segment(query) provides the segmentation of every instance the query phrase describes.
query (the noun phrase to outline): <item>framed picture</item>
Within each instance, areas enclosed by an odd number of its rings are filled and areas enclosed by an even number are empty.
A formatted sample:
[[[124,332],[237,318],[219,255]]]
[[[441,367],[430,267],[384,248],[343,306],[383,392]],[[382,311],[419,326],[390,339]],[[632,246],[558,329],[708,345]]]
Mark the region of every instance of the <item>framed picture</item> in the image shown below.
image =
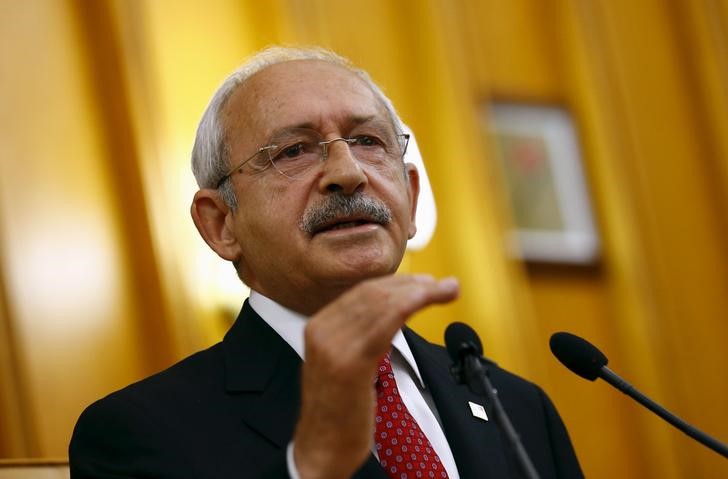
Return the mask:
[[[484,132],[488,133],[501,169],[513,212],[515,229],[508,234],[512,255],[528,261],[553,263],[592,264],[598,257],[599,243],[594,224],[588,190],[584,177],[575,129],[570,115],[563,109],[545,106],[501,103],[495,103],[488,107],[483,119]]]

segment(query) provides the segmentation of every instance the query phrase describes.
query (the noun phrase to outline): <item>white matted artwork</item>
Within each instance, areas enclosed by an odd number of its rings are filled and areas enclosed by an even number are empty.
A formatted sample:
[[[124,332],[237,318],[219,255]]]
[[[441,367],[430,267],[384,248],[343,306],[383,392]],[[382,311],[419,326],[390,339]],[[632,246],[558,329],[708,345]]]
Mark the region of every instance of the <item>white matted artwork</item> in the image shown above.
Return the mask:
[[[599,251],[599,242],[592,215],[591,204],[581,164],[580,152],[572,119],[565,110],[554,107],[505,103],[490,104],[484,115],[483,126],[489,134],[502,170],[513,212],[515,229],[508,234],[512,255],[528,261],[554,263],[589,264],[596,262]]]

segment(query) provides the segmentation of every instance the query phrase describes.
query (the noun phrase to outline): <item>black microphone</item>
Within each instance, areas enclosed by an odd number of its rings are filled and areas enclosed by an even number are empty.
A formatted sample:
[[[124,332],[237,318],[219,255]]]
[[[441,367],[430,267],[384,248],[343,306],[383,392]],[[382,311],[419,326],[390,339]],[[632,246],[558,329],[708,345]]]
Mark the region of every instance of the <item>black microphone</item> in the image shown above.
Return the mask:
[[[476,332],[468,325],[458,322],[454,322],[447,327],[445,333],[445,341],[448,352],[454,364],[451,368],[451,372],[458,383],[467,384],[473,393],[480,395],[485,395],[492,407],[496,421],[505,434],[510,445],[516,455],[519,465],[528,479],[539,479],[539,476],[506,412],[501,403],[496,390],[490,382],[488,365],[491,362],[482,357],[482,345]]]
[[[447,327],[445,333],[445,343],[449,354],[452,360],[457,363],[462,359],[461,354],[474,352],[478,355],[482,355],[483,351],[481,342],[475,331],[469,326],[460,322],[454,322]]]
[[[469,388],[476,394],[481,395],[487,394],[486,390],[482,387],[482,382],[473,377],[474,371],[467,371],[465,367],[466,357],[482,358],[482,345],[479,338],[473,329],[464,323],[458,322],[453,322],[445,329],[445,344],[449,355],[454,364],[450,368],[451,373],[460,384],[468,384]],[[474,374],[479,374],[479,371]]]
[[[607,367],[608,359],[598,348],[582,338],[566,332],[559,332],[552,335],[550,339],[550,348],[555,357],[570,370],[581,377],[593,381],[600,377],[619,390],[632,398],[690,437],[725,457],[728,458],[728,447],[724,444],[696,428],[678,417],[643,394]]]

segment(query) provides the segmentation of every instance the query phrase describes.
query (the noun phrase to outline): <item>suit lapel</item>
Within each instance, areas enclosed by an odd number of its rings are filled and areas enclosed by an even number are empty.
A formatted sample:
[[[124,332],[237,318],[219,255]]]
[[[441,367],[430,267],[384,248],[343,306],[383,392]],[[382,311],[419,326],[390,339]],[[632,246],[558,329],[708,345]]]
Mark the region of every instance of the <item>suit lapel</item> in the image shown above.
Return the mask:
[[[444,431],[456,462],[461,479],[474,477],[493,479],[503,479],[512,477],[509,464],[504,454],[504,445],[490,407],[482,396],[475,395],[464,385],[457,384],[449,372],[451,361],[445,350],[429,343],[406,327],[404,333],[427,387],[432,395],[442,422]],[[485,421],[473,415],[469,406],[469,401],[482,405],[486,408],[490,421]]]
[[[302,362],[297,353],[251,308],[247,300],[238,318],[223,340],[223,346],[225,358],[225,385],[228,394],[237,396],[243,421],[253,430],[281,448],[285,448],[292,438],[300,407],[300,370]],[[352,479],[390,479],[374,456],[370,455],[368,459],[354,475]]]
[[[225,385],[227,394],[232,395],[239,402],[242,419],[249,427],[279,447],[284,448],[292,437],[300,406],[300,375],[301,360],[295,351],[266,323],[259,316],[246,301],[238,318],[223,340],[223,347],[225,358]]]

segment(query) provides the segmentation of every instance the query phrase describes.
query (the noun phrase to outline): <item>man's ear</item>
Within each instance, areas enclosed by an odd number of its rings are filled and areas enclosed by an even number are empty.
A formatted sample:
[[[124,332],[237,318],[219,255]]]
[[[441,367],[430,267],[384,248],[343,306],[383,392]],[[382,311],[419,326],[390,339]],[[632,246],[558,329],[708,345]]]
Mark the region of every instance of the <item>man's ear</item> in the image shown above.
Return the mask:
[[[227,206],[216,189],[200,189],[195,195],[191,207],[191,215],[198,231],[207,244],[222,258],[231,261],[239,260],[241,253],[240,246],[230,226],[231,222],[226,220],[228,216],[233,214],[232,210]]]
[[[410,205],[410,223],[408,233],[408,238],[411,239],[414,237],[417,230],[416,223],[416,213],[419,194],[420,190],[419,177],[419,173],[415,165],[411,163],[405,163],[405,172],[407,179],[407,186]]]

